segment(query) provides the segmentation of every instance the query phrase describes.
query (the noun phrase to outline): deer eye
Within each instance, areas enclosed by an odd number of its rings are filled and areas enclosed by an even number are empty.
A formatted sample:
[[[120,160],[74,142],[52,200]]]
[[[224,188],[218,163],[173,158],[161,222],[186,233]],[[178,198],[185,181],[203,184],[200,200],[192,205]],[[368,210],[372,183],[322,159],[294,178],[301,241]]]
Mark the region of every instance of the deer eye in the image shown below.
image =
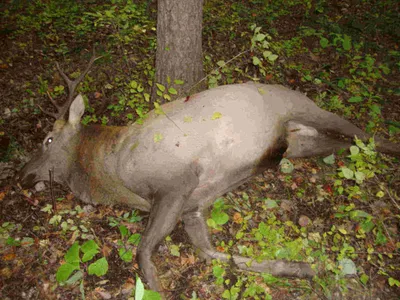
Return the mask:
[[[47,146],[52,143],[53,139],[54,138],[50,137],[46,140],[45,145]]]

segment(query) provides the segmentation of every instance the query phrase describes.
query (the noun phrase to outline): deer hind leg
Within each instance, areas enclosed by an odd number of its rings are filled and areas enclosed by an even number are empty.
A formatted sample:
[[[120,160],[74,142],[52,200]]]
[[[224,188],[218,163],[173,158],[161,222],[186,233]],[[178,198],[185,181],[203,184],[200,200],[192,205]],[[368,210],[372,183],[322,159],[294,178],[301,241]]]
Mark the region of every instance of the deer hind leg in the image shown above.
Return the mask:
[[[288,146],[285,155],[288,158],[308,157],[332,154],[343,148],[348,148],[351,144],[351,139],[346,140],[338,134],[330,134],[326,132],[325,133],[318,131],[318,129],[312,126],[303,124],[302,122],[290,121],[286,125],[286,139]]]
[[[226,262],[232,260],[238,268],[245,270],[262,273],[263,272],[269,273],[275,276],[306,278],[314,277],[315,273],[311,268],[309,264],[302,262],[290,262],[282,260],[275,260],[263,261],[259,263],[249,258],[234,255],[232,257],[224,253],[217,252],[213,247],[210,241],[209,235],[206,223],[200,211],[184,213],[183,218],[185,224],[185,228],[193,244],[199,251],[201,256],[207,260],[216,259]]]

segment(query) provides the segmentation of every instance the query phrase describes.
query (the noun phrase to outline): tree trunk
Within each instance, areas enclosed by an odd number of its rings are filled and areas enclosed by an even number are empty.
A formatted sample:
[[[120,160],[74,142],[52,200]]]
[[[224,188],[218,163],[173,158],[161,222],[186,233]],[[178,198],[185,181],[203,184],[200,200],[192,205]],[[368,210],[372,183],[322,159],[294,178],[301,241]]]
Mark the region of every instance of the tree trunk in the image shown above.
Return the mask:
[[[203,68],[202,43],[202,30],[203,0],[158,0],[157,31],[156,73],[155,82],[164,86],[165,90],[161,87],[154,84],[152,92],[152,102],[156,101],[165,102],[165,100],[172,100],[178,97],[183,97],[203,89],[200,84],[192,89],[190,89],[204,77]],[[183,81],[183,84],[177,84],[175,80]],[[174,89],[178,92],[177,96]]]

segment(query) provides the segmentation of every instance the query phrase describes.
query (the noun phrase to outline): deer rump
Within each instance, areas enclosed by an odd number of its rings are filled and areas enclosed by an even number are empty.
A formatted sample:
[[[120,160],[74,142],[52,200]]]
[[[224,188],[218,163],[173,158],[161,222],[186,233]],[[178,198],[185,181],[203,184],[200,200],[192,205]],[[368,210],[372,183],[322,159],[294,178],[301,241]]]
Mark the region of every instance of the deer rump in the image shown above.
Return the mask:
[[[74,194],[86,202],[108,204],[124,203],[132,207],[150,212],[149,220],[137,251],[138,263],[150,288],[162,292],[156,269],[151,260],[151,254],[158,243],[173,230],[179,219],[183,219],[185,230],[202,257],[209,259],[231,260],[241,269],[259,272],[268,272],[276,276],[289,276],[307,278],[313,277],[315,273],[308,263],[277,260],[258,262],[239,256],[230,256],[216,251],[211,244],[203,212],[217,197],[239,185],[252,176],[278,164],[282,157],[306,157],[331,153],[340,148],[349,146],[354,135],[364,140],[370,137],[360,129],[338,116],[320,109],[304,95],[281,86],[248,83],[223,86],[194,95],[188,99],[180,99],[161,106],[161,110],[150,112],[142,125],[136,124],[128,127],[84,126],[80,123],[84,110],[83,99],[79,94],[70,106],[68,122],[57,120],[51,133],[47,135],[39,152],[23,169],[20,174],[22,185],[28,186],[42,180],[47,180],[49,168],[54,170],[54,179],[59,182],[68,185]],[[398,145],[377,138],[376,142],[378,150],[399,156],[400,152]]]

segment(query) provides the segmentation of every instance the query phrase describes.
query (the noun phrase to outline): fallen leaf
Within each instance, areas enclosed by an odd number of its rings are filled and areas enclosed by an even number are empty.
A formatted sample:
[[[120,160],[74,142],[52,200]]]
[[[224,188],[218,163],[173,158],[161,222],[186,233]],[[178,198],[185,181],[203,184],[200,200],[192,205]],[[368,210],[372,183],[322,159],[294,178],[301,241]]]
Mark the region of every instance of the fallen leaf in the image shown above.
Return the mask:
[[[112,251],[112,248],[111,248],[105,244],[104,244],[102,248],[102,252],[105,257],[108,257]]]
[[[10,261],[15,259],[16,257],[15,253],[10,253],[3,255],[2,261],[3,260],[4,261]]]
[[[305,227],[309,225],[311,223],[311,219],[308,217],[303,215],[301,216],[300,217],[298,222],[301,227]]]
[[[112,298],[111,294],[105,291],[101,288],[96,288],[95,290],[102,298],[103,299],[110,299]]]
[[[281,209],[285,210],[286,211],[291,211],[292,209],[292,204],[291,202],[287,200],[283,200],[280,205]]]
[[[221,118],[222,116],[223,115],[219,112],[214,112],[211,118],[211,120],[215,120]]]
[[[195,262],[195,257],[193,255],[190,255],[186,256],[181,256],[180,260],[182,265],[193,265]]]
[[[318,56],[311,52],[309,52],[310,57],[313,61],[318,62],[320,61],[320,58]]]
[[[216,249],[216,250],[220,252],[224,252],[225,250],[225,248],[221,246],[217,246]]]
[[[272,79],[273,78],[273,74],[268,74],[265,76],[265,80],[268,81]]]
[[[11,277],[13,273],[10,268],[6,267],[6,268],[1,269],[0,273],[1,277],[5,278],[9,278]]]
[[[95,99],[97,99],[101,97],[103,95],[99,92],[95,92],[94,95]]]
[[[243,219],[240,213],[239,212],[235,212],[237,213],[234,213],[233,217],[233,221],[238,224],[241,224],[243,221]]]
[[[133,280],[128,278],[128,281],[126,282],[125,283],[122,287],[122,294],[126,295],[131,293],[131,292],[135,286],[135,284],[131,281]]]
[[[304,179],[302,177],[298,176],[293,179],[294,181],[297,185],[301,185],[303,183]]]
[[[333,194],[333,191],[331,186],[327,184],[324,185],[324,190],[330,194]]]

